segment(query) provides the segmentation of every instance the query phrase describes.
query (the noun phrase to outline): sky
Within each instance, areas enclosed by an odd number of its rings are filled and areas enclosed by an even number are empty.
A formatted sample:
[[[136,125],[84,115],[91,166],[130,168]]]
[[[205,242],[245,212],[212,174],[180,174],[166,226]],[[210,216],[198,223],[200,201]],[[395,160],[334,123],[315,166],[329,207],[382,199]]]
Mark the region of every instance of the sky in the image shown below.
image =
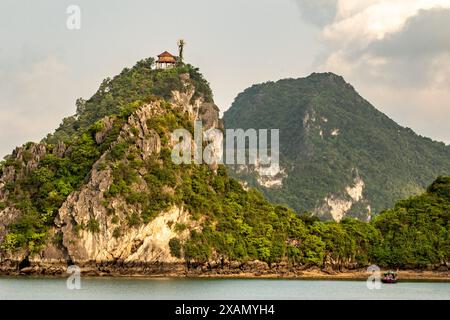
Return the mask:
[[[95,92],[103,79],[117,74],[125,67],[131,67],[138,60],[167,51],[177,54],[176,40],[182,38],[186,41],[185,60],[199,68],[211,85],[216,102],[222,112],[229,108],[237,94],[253,84],[285,78],[305,77],[313,72],[334,72],[344,77],[366,99],[401,125],[409,127],[418,133],[450,144],[450,0],[180,0],[164,1],[142,0],[43,0],[37,1],[15,0],[0,0],[0,157],[10,153],[14,147],[29,141],[38,141],[58,126],[62,119],[75,113],[75,100],[80,97],[87,99]],[[80,29],[70,30],[66,24],[72,13],[67,13],[67,8],[72,5],[80,7]]]

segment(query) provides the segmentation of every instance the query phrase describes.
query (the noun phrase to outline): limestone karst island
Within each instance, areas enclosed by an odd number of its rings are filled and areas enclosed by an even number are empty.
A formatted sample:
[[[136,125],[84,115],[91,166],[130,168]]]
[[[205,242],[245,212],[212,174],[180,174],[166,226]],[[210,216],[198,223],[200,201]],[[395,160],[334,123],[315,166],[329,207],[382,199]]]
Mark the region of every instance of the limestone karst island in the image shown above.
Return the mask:
[[[77,265],[85,275],[130,275],[192,277],[272,277],[291,278],[314,277],[366,277],[366,267],[373,265],[403,273],[405,278],[448,278],[450,251],[450,146],[416,135],[412,130],[399,125],[374,107],[340,76],[332,73],[315,73],[305,78],[289,79],[255,85],[239,94],[222,121],[209,84],[199,70],[183,58],[184,40],[179,40],[177,57],[165,50],[155,58],[145,58],[111,78],[106,78],[91,98],[77,100],[75,114],[62,120],[61,126],[38,142],[28,142],[16,148],[0,164],[0,273],[6,275],[64,275],[69,265]],[[263,176],[258,165],[243,166],[218,164],[174,164],[171,158],[174,143],[170,133],[182,127],[194,134],[194,122],[201,120],[205,129],[280,128],[280,172],[275,176]]]

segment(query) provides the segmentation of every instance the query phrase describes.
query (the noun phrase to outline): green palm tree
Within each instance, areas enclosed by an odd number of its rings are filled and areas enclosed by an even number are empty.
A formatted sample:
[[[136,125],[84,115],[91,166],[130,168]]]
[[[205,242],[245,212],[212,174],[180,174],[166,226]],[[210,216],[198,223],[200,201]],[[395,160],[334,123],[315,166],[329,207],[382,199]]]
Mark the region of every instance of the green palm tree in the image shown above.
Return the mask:
[[[183,39],[179,39],[181,40],[178,40],[179,53],[179,62],[182,63],[183,61],[183,53],[184,47],[186,43]]]

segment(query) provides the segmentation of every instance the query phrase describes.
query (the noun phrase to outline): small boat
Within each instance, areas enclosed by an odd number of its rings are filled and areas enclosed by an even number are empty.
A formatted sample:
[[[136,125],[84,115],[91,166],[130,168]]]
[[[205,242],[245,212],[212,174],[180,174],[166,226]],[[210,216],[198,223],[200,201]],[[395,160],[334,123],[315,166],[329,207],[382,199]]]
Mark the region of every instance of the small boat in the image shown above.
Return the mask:
[[[384,273],[382,279],[380,280],[384,283],[390,284],[397,283],[398,280],[397,273],[393,271],[388,271]]]

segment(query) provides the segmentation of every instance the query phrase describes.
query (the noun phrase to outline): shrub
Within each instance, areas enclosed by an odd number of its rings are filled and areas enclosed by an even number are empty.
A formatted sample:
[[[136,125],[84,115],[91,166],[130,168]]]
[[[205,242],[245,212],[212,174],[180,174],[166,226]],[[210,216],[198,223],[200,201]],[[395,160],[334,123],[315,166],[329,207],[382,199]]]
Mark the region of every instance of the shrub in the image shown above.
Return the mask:
[[[129,227],[133,227],[138,226],[141,222],[141,220],[139,216],[136,212],[134,212],[130,215],[129,215],[126,217],[127,223]]]
[[[173,256],[177,258],[181,258],[181,243],[179,239],[177,238],[172,238],[169,242],[170,251],[172,255]]]
[[[122,143],[118,143],[111,148],[110,154],[112,159],[117,160],[122,159],[125,155],[126,152],[128,148],[128,143],[126,142],[120,142]]]
[[[104,194],[104,195],[106,198],[113,197],[119,193],[120,192],[120,188],[116,184],[112,183],[109,188]]]
[[[183,223],[176,223],[174,229],[175,232],[180,233],[187,229],[187,225]]]
[[[118,227],[116,227],[113,232],[113,237],[117,239],[118,238],[120,237],[121,233],[120,228]]]
[[[88,222],[87,224],[87,228],[90,232],[94,233],[98,233],[100,231],[100,227],[99,223],[95,218],[91,218]]]
[[[63,234],[62,232],[58,232],[54,234],[53,240],[53,244],[57,246],[59,246],[63,244]]]

